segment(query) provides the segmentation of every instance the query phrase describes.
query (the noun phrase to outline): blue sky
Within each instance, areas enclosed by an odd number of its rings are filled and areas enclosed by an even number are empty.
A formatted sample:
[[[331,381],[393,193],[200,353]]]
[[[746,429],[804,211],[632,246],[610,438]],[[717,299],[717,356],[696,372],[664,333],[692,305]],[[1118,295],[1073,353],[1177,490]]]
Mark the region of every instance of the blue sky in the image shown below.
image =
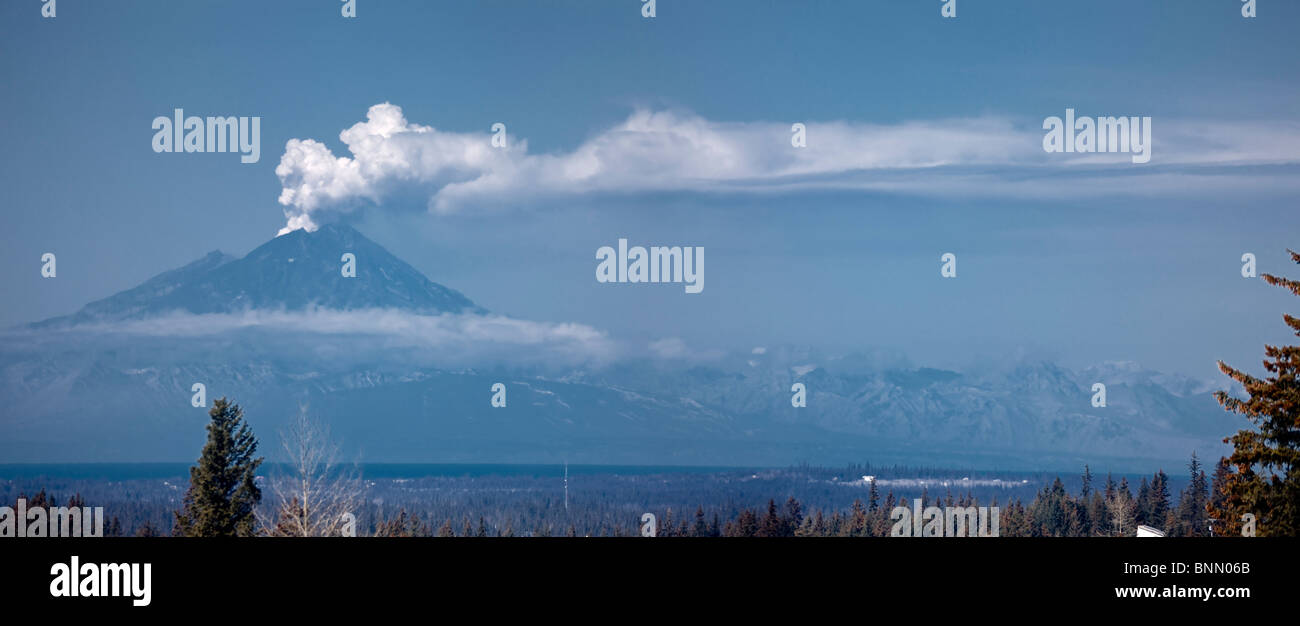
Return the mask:
[[[772,129],[806,121],[814,151],[832,123],[842,123],[848,147],[826,159],[849,157],[874,128],[897,129],[903,147],[930,155],[924,140],[989,119],[1012,146],[1010,157],[956,149],[952,166],[891,168],[897,151],[861,145],[887,162],[864,178],[906,183],[890,191],[864,184],[858,173],[815,168],[794,188],[755,192],[772,159],[759,153],[757,170],[685,185],[670,153],[646,166],[667,171],[647,188],[621,192],[539,189],[539,179],[472,196],[447,213],[425,210],[438,183],[384,187],[381,202],[347,199],[345,219],[430,276],[497,312],[540,321],[575,321],[646,342],[672,336],[699,350],[780,344],[901,350],[919,364],[954,366],[1027,350],[1077,365],[1116,359],[1208,377],[1217,357],[1248,366],[1260,361],[1262,343],[1288,339],[1280,314],[1295,310],[1294,297],[1238,275],[1242,252],[1257,253],[1261,270],[1300,274],[1284,253],[1300,246],[1294,147],[1300,5],[1262,0],[1258,19],[1242,20],[1236,0],[1181,2],[960,0],[957,20],[941,20],[937,1],[695,2],[660,0],[656,19],[642,19],[637,0],[432,2],[358,0],[358,19],[342,19],[330,0],[259,2],[59,1],[56,19],[41,19],[39,0],[0,4],[0,184],[4,185],[0,288],[6,295],[0,324],[17,324],[68,312],[216,249],[243,255],[286,225],[276,167],[290,139],[314,139],[336,156],[350,155],[339,135],[386,101],[399,107],[407,122],[465,138],[503,121],[532,157],[571,155],[598,143],[639,111],[668,112],[683,124],[731,132],[742,147]],[[1085,115],[1152,116],[1156,155],[1148,168],[1061,166],[1038,148],[1041,121],[1070,107]],[[622,236],[645,245],[697,245],[708,250],[706,292],[687,296],[677,286],[596,284],[594,251]],[[261,161],[246,166],[231,154],[155,154],[150,121],[179,107],[191,114],[261,116]],[[59,253],[59,279],[39,278],[40,254]],[[941,253],[959,254],[959,278],[939,279]]]

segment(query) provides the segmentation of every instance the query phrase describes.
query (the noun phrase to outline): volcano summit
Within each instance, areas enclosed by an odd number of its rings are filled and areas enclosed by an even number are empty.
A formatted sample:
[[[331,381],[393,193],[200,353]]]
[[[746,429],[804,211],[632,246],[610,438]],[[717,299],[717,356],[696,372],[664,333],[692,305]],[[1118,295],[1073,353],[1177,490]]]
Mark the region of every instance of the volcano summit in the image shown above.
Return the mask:
[[[419,314],[487,313],[457,291],[434,282],[349,226],[330,223],[313,232],[298,229],[269,241],[238,260],[217,250],[186,266],[157,275],[141,285],[87,305],[77,313],[40,322],[38,327],[143,319],[179,312],[195,314],[234,313],[250,310],[302,311],[312,308],[340,310],[400,309]],[[340,272],[345,252],[355,256],[355,277],[346,277]]]

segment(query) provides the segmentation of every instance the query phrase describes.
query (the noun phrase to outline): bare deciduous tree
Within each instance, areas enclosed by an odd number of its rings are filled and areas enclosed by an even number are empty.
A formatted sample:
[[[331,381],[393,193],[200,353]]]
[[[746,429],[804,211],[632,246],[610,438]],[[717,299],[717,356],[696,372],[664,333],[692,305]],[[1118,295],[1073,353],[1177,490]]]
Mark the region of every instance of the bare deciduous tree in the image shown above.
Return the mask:
[[[271,495],[269,507],[260,509],[258,517],[264,533],[271,536],[355,536],[357,519],[364,501],[364,486],[358,465],[339,463],[339,447],[331,440],[328,427],[314,420],[304,405],[281,435],[281,441],[286,454],[287,472],[270,478],[268,488]]]
[[[1137,526],[1135,517],[1136,505],[1132,498],[1124,491],[1119,491],[1107,504],[1108,509],[1111,516],[1112,535],[1126,537],[1135,535]]]

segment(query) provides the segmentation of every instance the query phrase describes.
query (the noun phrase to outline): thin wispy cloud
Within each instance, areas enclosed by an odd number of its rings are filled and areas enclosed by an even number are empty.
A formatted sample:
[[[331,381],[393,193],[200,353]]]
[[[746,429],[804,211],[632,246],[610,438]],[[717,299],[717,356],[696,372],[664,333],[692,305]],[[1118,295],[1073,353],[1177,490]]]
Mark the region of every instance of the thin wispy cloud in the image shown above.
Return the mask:
[[[988,117],[878,124],[806,121],[807,147],[793,148],[791,123],[714,121],[686,112],[638,110],[616,126],[597,133],[568,153],[529,154],[527,141],[509,134],[506,148],[493,148],[490,133],[448,132],[407,120],[400,106],[387,103],[371,106],[366,119],[339,133],[348,155],[336,155],[322,142],[312,139],[289,139],[276,171],[283,185],[279,198],[288,219],[284,231],[314,227],[328,215],[380,204],[396,193],[414,193],[426,198],[429,211],[440,212],[512,205],[585,194],[633,194],[651,192],[765,193],[816,190],[856,190],[922,194],[977,194],[983,196],[1059,196],[1061,175],[1101,184],[1080,185],[1077,193],[1152,193],[1153,187],[1133,179],[1150,179],[1158,192],[1194,192],[1206,190],[1205,169],[1300,164],[1300,125],[1290,122],[1218,122],[1154,119],[1153,161],[1137,167],[1124,153],[1044,153],[1041,121]],[[1211,188],[1293,186],[1292,177],[1283,172],[1216,172]]]
[[[375,357],[391,364],[399,362],[440,367],[535,367],[555,371],[571,368],[599,369],[617,363],[651,361],[672,363],[717,361],[727,355],[719,349],[691,347],[680,338],[670,337],[645,343],[613,337],[605,330],[577,322],[542,322],[491,314],[452,314],[426,315],[398,309],[377,308],[354,310],[312,308],[304,310],[250,309],[238,312],[198,314],[178,311],[136,319],[87,322],[50,328],[16,327],[0,332],[0,352],[57,352],[72,344],[83,347],[94,345],[108,350],[124,341],[139,346],[146,340],[226,343],[233,337],[242,337],[241,342],[284,354],[304,349],[313,350],[318,358],[339,358],[348,363]]]
[[[196,314],[180,311],[148,318],[108,322],[87,323],[35,334],[29,330],[15,330],[7,333],[5,343],[10,344],[27,336],[40,340],[56,340],[67,337],[82,336],[92,338],[119,335],[131,337],[200,338],[247,330],[263,331],[273,336],[306,338],[304,345],[311,345],[313,336],[318,343],[334,338],[361,338],[368,348],[411,348],[428,352],[447,364],[472,365],[494,362],[518,363],[542,362],[555,365],[601,364],[617,357],[621,350],[605,331],[583,324],[538,322],[495,315],[461,314],[423,315],[395,309],[340,310],[318,309],[295,311],[255,309],[236,313]]]

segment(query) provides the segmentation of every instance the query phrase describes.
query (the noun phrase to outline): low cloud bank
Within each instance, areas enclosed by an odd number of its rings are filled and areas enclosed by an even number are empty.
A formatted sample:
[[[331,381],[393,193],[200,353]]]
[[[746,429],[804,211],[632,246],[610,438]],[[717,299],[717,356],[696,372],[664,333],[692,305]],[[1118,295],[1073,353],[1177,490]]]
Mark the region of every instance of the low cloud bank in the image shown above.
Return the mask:
[[[326,347],[334,337],[341,340],[360,339],[366,349],[408,349],[427,352],[431,359],[447,364],[472,365],[493,362],[522,363],[541,362],[559,365],[600,364],[618,356],[619,347],[605,332],[583,324],[535,322],[496,315],[455,314],[421,315],[393,309],[341,310],[318,309],[303,311],[277,311],[255,310],[226,314],[195,314],[180,312],[145,319],[82,324],[60,330],[24,331],[23,335],[42,342],[77,336],[104,337],[194,339],[215,338],[238,331],[258,331],[273,339],[281,338],[311,347]],[[258,347],[251,340],[241,343],[250,348]]]

